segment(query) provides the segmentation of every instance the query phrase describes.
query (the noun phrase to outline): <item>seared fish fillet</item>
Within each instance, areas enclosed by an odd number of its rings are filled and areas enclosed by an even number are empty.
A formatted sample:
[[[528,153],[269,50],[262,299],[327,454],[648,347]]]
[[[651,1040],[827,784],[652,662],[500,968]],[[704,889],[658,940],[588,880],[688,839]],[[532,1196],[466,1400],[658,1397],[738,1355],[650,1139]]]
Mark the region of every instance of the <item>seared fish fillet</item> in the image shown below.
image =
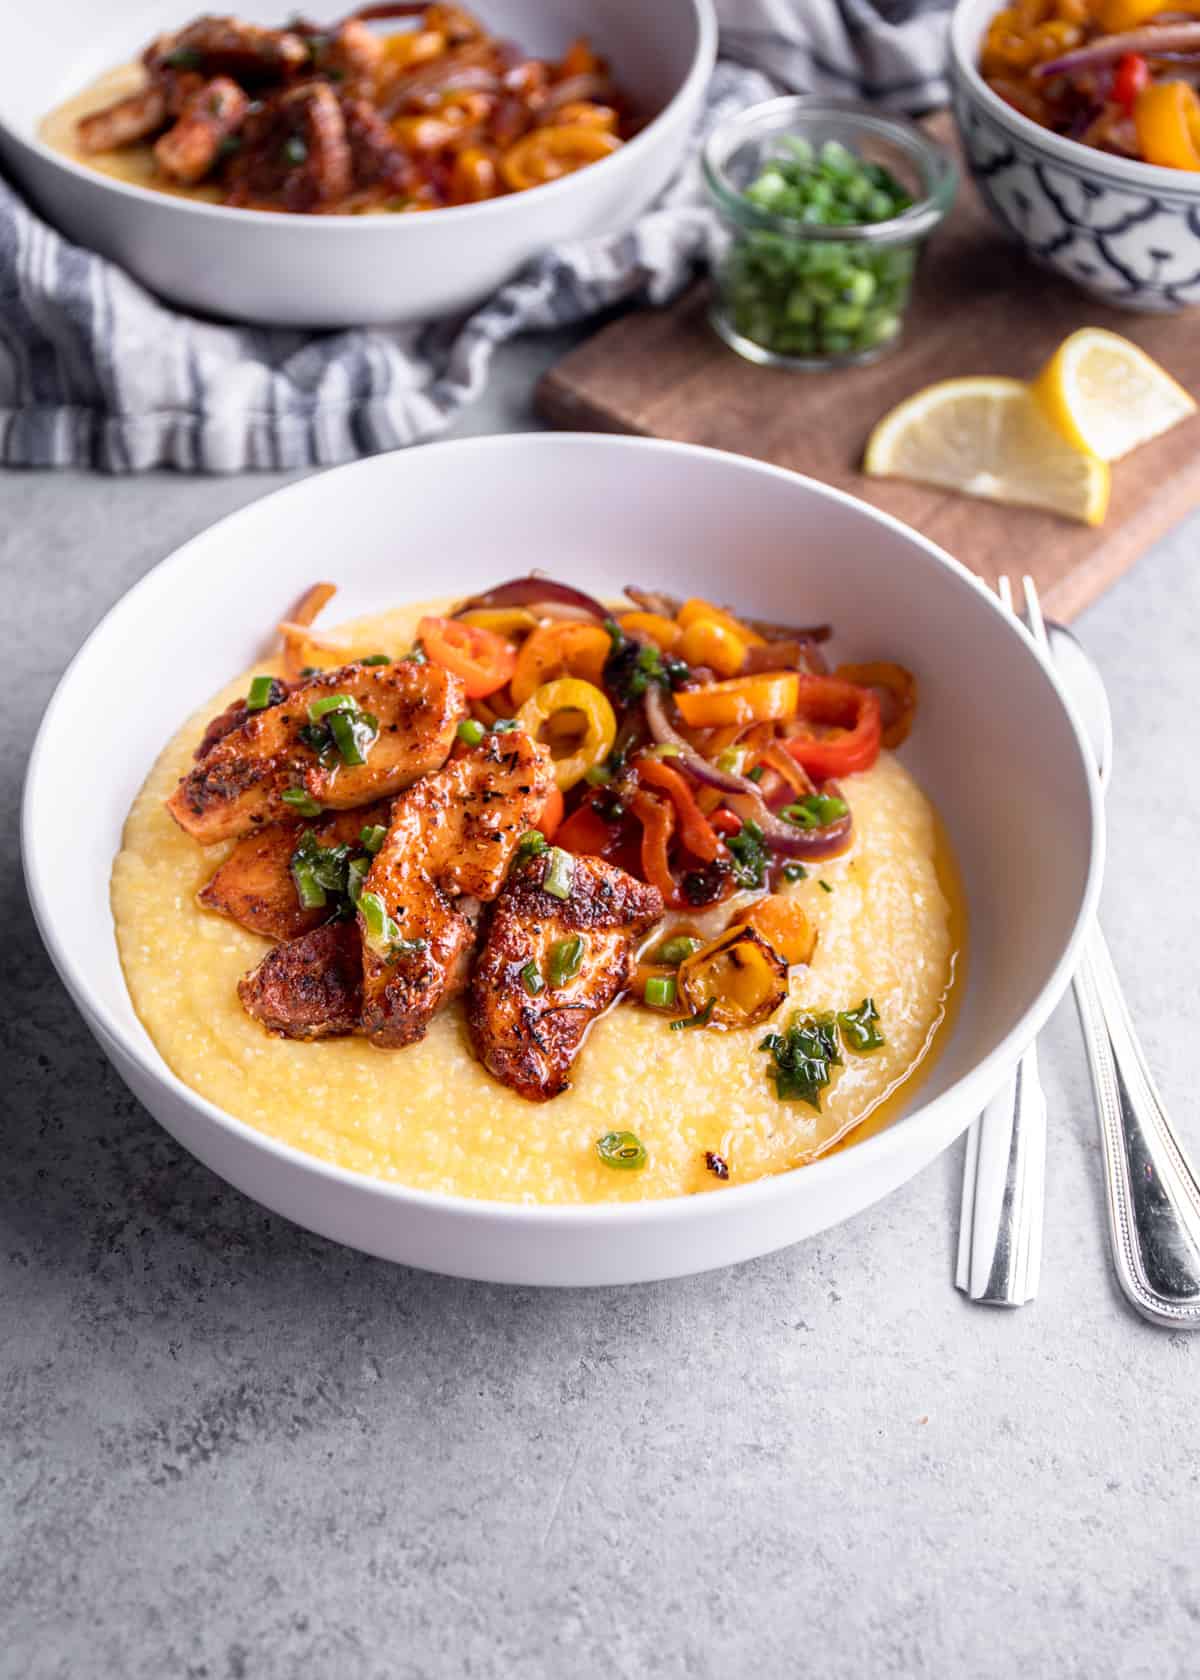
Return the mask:
[[[554,782],[550,754],[521,731],[486,734],[480,746],[463,751],[440,771],[425,777],[394,802],[389,833],[364,883],[364,894],[377,894],[399,937],[388,947],[371,936],[360,899],[359,922],[364,942],[364,1030],[378,1047],[407,1046],[423,1037],[434,1012],[466,985],[475,939],[474,909],[498,895],[520,837],[537,823]]]
[[[312,1040],[356,1032],[361,1014],[362,959],[358,930],[354,922],[330,922],[288,942],[275,946],[257,967],[238,982],[238,995],[244,1009],[272,1032],[295,1039]]]
[[[436,664],[402,661],[386,666],[349,665],[322,673],[296,686],[276,704],[245,715],[242,722],[211,739],[230,720],[231,707],[210,725],[205,737],[213,744],[166,803],[175,821],[203,845],[229,839],[296,814],[282,795],[289,789],[301,790],[326,809],[348,809],[393,795],[445,762],[466,707],[462,681]],[[301,735],[310,727],[309,704],[335,694],[345,694],[378,720],[379,734],[366,752],[364,766],[326,765]]]
[[[468,995],[467,1019],[476,1054],[491,1074],[530,1101],[545,1101],[568,1088],[570,1071],[589,1025],[629,984],[640,939],[664,913],[660,892],[611,864],[592,856],[575,857],[568,898],[555,898],[543,889],[549,858],[543,853],[514,870],[496,902]],[[558,985],[552,984],[552,952],[578,938],[582,949],[567,945],[579,961],[576,973]]]
[[[330,919],[329,907],[302,908],[290,867],[293,853],[307,829],[321,846],[357,845],[363,827],[387,825],[391,804],[382,801],[347,812],[337,812],[311,822],[273,823],[242,838],[197,896],[202,906],[225,915],[255,933],[280,941],[294,939]]]

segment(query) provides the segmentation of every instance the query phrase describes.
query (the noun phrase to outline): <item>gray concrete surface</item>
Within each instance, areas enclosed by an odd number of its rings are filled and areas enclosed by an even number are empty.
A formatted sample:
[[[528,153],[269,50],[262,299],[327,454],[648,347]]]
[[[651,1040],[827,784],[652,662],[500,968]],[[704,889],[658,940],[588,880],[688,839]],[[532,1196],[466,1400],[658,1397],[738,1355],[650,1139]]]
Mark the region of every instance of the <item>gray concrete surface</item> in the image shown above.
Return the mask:
[[[1097,1149],[1080,1043],[1068,1004],[1045,1035],[1043,1069],[1052,1111],[1044,1284],[1036,1306],[1009,1315],[966,1306],[950,1284],[960,1153],[956,1149],[883,1206],[809,1244],[733,1271],[628,1291],[552,1293],[474,1286],[397,1269],[323,1242],[263,1212],[180,1152],[118,1083],[64,996],[32,928],[17,864],[17,795],[28,742],[54,682],[84,634],[113,600],[175,544],[277,481],[9,475],[0,479],[5,678],[0,924],[4,931],[0,1167],[0,1674],[7,1680],[507,1677],[780,1676],[1180,1677],[1200,1673],[1198,1342],[1142,1325],[1117,1298],[1107,1266]],[[1162,1085],[1198,1152],[1195,949],[1200,768],[1195,743],[1200,520],[1150,554],[1079,626],[1111,682],[1119,737],[1105,920]],[[529,424],[526,388],[553,346],[528,343],[508,352],[496,391],[463,430]]]

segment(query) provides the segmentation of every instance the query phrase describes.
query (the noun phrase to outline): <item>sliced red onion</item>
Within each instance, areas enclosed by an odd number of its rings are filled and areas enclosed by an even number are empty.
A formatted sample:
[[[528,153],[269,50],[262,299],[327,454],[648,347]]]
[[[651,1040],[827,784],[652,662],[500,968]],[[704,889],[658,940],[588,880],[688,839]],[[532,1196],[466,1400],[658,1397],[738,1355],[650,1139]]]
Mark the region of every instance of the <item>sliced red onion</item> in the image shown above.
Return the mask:
[[[542,603],[573,607],[600,621],[611,616],[610,610],[593,597],[571,586],[534,574],[510,580],[460,604],[452,616],[457,617],[472,609],[530,606]]]
[[[706,759],[674,729],[668,718],[663,693],[659,686],[651,685],[644,698],[644,708],[650,730],[658,744],[675,746],[680,763],[695,779],[726,794],[729,805],[742,819],[756,822],[773,849],[788,856],[816,860],[836,854],[844,849],[850,837],[852,824],[850,811],[825,827],[805,830],[777,816],[768,808],[757,785],[748,779],[721,769]],[[830,792],[837,792],[831,783]]]
[[[593,102],[606,99],[612,92],[612,84],[609,76],[590,72],[568,78],[551,86],[547,91],[540,109],[544,111],[556,110],[565,104],[577,102]]]
[[[845,849],[852,832],[852,816],[849,810],[833,822],[818,828],[804,829],[776,815],[769,810],[755,787],[752,796],[738,794],[729,797],[727,803],[742,819],[756,821],[773,851],[792,857],[819,860],[838,854]],[[831,783],[827,787],[831,794],[836,793],[835,785]]]
[[[828,674],[826,663],[815,642],[808,640],[788,639],[748,647],[741,669],[742,674],[753,674],[768,671],[798,669],[821,675]]]
[[[804,627],[792,627],[746,617],[729,607],[722,609],[770,642],[793,641],[803,643],[819,643],[828,640],[832,634],[832,627],[828,624]],[[642,609],[666,617],[675,617],[682,603],[678,599],[660,592],[645,590],[635,586],[626,586],[624,593]]]
[[[1185,51],[1200,50],[1200,22],[1184,22],[1151,26],[1121,34],[1102,37],[1056,59],[1036,66],[1031,73],[1034,77],[1043,79],[1101,65],[1130,53],[1153,57],[1157,51]]]

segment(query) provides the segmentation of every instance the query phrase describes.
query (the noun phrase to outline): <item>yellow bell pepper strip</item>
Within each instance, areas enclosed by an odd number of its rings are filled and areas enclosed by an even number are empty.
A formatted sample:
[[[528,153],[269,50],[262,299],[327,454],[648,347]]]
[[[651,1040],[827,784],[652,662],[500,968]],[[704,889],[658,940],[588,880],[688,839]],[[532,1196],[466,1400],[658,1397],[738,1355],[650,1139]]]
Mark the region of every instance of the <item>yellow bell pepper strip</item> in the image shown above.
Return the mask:
[[[680,607],[676,615],[679,623],[684,629],[701,620],[717,624],[740,639],[747,646],[765,645],[765,638],[728,612],[701,598],[691,598]]]
[[[600,625],[581,622],[561,622],[541,625],[530,634],[520,648],[511,681],[511,690],[515,705],[522,706],[538,688],[555,679],[567,675],[580,677],[593,684],[600,685],[605,664],[612,647],[611,637]]]
[[[1191,86],[1183,81],[1165,81],[1151,84],[1138,95],[1134,108],[1134,117],[1139,146],[1143,159],[1148,163],[1190,171],[1200,171],[1200,100]]]
[[[720,677],[729,678],[741,671],[748,645],[739,637],[715,619],[697,618],[682,631],[676,650],[677,656],[691,666],[711,668]]]
[[[1194,14],[1200,11],[1200,0],[1099,0],[1096,10],[1096,22],[1102,35],[1120,34],[1142,26],[1163,12]]]
[[[539,622],[537,616],[527,608],[518,607],[474,608],[459,614],[461,622],[481,627],[510,640],[535,630]]]
[[[542,126],[519,140],[504,153],[500,162],[501,173],[507,185],[514,191],[520,191],[550,182],[602,158],[619,148],[621,141],[615,136],[597,128],[577,124],[558,127]]]
[[[712,683],[699,688],[678,690],[674,697],[681,716],[689,727],[700,728],[727,724],[740,725],[787,720],[796,714],[799,695],[799,677],[797,673],[774,672]]]
[[[787,997],[787,963],[754,928],[741,926],[728,929],[722,936],[689,956],[678,968],[677,983],[679,998],[693,1016],[705,1016],[705,1026],[726,1030],[754,1025],[771,1017]]]
[[[554,761],[555,780],[560,791],[566,792],[583,778],[588,770],[601,763],[609,756],[615,740],[617,725],[612,707],[605,694],[593,684],[574,677],[564,677],[540,686],[520,708],[516,720],[535,740],[548,721],[561,712],[571,711],[583,714],[584,732],[575,750]]]
[[[681,626],[673,620],[657,613],[646,611],[633,611],[619,615],[617,621],[622,630],[632,637],[652,640],[662,651],[669,651],[674,648],[683,633]]]

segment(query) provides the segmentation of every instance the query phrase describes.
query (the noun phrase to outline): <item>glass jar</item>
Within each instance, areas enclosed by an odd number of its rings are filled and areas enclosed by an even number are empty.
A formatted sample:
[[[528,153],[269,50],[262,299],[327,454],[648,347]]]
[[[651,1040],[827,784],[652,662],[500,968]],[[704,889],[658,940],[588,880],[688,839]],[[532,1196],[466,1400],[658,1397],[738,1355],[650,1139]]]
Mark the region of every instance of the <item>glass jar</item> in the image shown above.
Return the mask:
[[[875,360],[899,342],[922,247],[952,205],[958,176],[953,160],[914,124],[851,102],[795,95],[761,103],[718,126],[703,149],[703,172],[721,219],[723,235],[713,269],[711,321],[722,338],[743,356],[762,364],[804,369],[846,366]]]

